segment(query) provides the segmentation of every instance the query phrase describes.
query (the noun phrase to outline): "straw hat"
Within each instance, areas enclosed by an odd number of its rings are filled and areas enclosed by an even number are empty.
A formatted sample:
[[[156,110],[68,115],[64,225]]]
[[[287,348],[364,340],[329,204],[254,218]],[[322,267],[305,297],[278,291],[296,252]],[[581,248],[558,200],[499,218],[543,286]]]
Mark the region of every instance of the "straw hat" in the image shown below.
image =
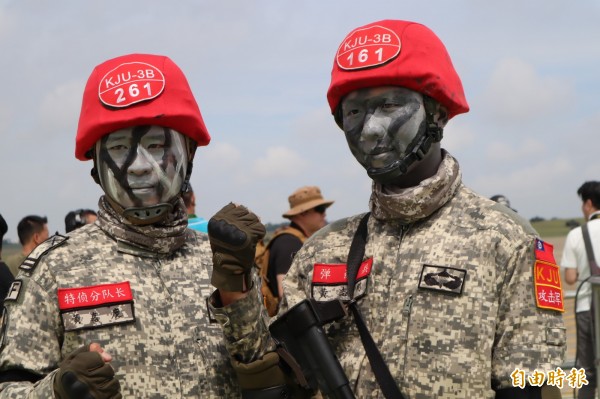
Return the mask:
[[[322,195],[318,186],[305,186],[298,189],[292,194],[288,198],[290,209],[282,215],[285,219],[291,217],[321,205],[326,205],[327,207],[334,203],[334,201],[325,200]]]

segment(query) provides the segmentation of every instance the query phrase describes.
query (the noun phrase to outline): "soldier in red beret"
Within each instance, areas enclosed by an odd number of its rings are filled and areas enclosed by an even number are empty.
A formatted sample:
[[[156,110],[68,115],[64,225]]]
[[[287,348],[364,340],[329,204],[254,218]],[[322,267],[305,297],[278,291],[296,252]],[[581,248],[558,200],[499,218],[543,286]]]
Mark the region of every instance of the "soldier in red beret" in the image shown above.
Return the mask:
[[[560,278],[551,245],[542,241],[529,223],[508,208],[475,193],[463,184],[458,160],[440,146],[444,127],[450,119],[469,110],[460,79],[442,42],[431,30],[419,23],[387,19],[356,28],[345,37],[336,52],[327,98],[336,123],[344,131],[349,149],[373,181],[369,212],[335,221],[313,235],[297,254],[284,282],[284,294],[289,308],[309,297],[319,303],[340,299],[352,313],[328,330],[328,336],[357,398],[557,398],[566,374],[560,370],[565,350],[565,331],[562,320],[564,308]]]
[[[89,77],[84,93],[74,153],[79,160],[93,160],[92,176],[105,193],[99,200],[98,221],[78,228],[67,236],[55,235],[37,247],[20,266],[20,274],[10,288],[5,303],[0,333],[0,398],[57,398],[61,399],[148,398],[234,398],[242,395],[231,364],[242,364],[249,370],[245,374],[255,388],[278,386],[284,379],[265,370],[264,363],[277,355],[270,352],[270,341],[260,339],[267,333],[260,298],[255,295],[209,312],[206,301],[211,293],[212,253],[208,235],[187,228],[187,214],[181,194],[189,183],[196,147],[207,145],[210,139],[195,99],[183,73],[170,58],[158,55],[132,54],[108,60],[97,66]],[[234,213],[246,238],[240,243],[230,230],[218,236],[220,242],[212,244],[220,257],[229,260],[249,255],[251,268],[256,244],[266,232],[257,217],[243,206],[230,205],[220,214],[222,218]],[[221,320],[231,318],[224,335],[213,316]],[[239,328],[251,325],[250,332]],[[216,282],[217,288],[228,288]]]

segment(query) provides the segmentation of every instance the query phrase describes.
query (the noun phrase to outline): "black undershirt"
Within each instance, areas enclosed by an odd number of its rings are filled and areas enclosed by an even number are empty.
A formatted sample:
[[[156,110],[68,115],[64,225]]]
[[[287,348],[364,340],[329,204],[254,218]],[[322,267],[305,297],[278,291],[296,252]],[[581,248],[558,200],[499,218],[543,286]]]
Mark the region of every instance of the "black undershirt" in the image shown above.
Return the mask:
[[[290,268],[295,254],[299,251],[302,246],[302,241],[293,235],[284,233],[274,238],[272,243],[270,243],[269,263],[269,267],[267,272],[267,276],[269,280],[268,284],[271,291],[274,295],[279,297],[276,274],[286,274]],[[293,223],[290,226],[302,231],[298,226]]]

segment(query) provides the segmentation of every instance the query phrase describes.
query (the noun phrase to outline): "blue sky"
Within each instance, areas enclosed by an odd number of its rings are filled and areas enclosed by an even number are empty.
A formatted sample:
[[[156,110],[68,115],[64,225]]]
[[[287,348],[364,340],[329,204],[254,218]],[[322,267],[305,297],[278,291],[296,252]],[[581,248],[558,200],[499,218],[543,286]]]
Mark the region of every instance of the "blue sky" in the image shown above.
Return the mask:
[[[600,93],[600,2],[589,0],[567,1],[407,1],[233,0],[222,2],[193,0],[161,1],[0,0],[0,211],[9,224],[8,238],[17,241],[16,224],[26,214],[47,215],[51,232],[64,232],[64,216],[68,211],[83,207],[96,209],[101,190],[88,175],[92,164],[75,160],[74,143],[83,86],[94,66],[109,58],[135,52],[164,54],[172,58],[185,72],[198,101],[213,142],[197,152],[192,179],[200,215],[208,217],[230,201],[246,204],[266,222],[278,223],[288,206],[287,196],[301,185],[319,185],[326,198],[337,201],[327,212],[331,220],[367,210],[371,182],[349,152],[342,132],[337,128],[327,106],[326,95],[334,54],[343,37],[356,27],[382,19],[402,19],[422,22],[438,34],[448,49],[462,81],[471,111],[449,121],[442,145],[460,160],[465,184],[487,197],[502,192],[523,217],[579,217],[581,207],[575,191],[584,180],[600,180]]]

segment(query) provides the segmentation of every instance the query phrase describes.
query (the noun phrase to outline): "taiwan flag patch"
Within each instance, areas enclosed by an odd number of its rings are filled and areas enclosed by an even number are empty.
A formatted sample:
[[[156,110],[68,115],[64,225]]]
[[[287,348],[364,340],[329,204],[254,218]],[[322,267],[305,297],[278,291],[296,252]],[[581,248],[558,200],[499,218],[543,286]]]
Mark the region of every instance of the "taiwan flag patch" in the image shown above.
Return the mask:
[[[564,312],[563,292],[559,266],[556,263],[553,253],[553,246],[550,244],[539,239],[535,239],[535,246],[534,282],[536,299],[536,304],[538,308],[549,309]]]

